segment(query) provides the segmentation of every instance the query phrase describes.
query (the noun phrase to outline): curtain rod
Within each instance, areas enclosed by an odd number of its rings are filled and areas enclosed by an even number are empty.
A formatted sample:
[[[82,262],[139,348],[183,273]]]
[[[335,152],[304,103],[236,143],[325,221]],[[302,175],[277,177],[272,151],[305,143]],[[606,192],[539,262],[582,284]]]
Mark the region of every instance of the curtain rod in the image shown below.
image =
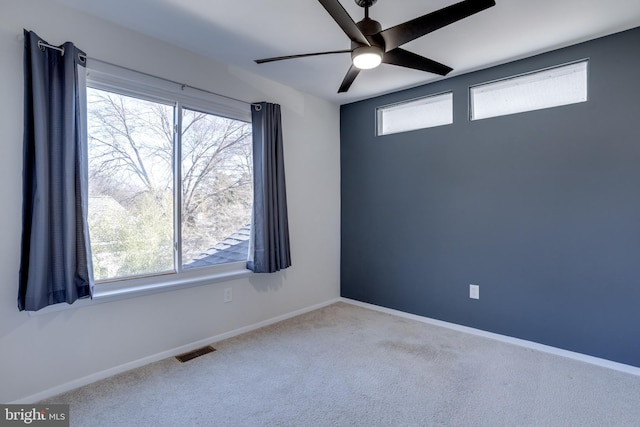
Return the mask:
[[[166,78],[154,75],[116,64],[88,56],[84,54],[79,54],[79,58],[84,62],[88,60],[95,61],[122,69],[165,81],[180,86],[182,90],[188,88],[235,101],[244,103],[255,107],[258,112],[261,108],[261,105],[256,103],[252,103],[239,99],[190,85]],[[44,51],[44,47],[58,51],[64,56],[64,48],[51,45],[43,42],[39,39],[38,44],[39,48]],[[23,36],[21,35],[17,38],[23,40]]]

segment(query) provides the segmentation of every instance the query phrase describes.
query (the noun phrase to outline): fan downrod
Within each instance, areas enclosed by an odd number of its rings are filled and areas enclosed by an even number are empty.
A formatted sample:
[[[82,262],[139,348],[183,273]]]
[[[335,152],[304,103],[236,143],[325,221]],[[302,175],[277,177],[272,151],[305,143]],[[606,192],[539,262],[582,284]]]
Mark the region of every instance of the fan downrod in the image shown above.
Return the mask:
[[[373,5],[378,1],[376,0],[355,0],[355,3],[359,6],[365,8],[367,8]]]

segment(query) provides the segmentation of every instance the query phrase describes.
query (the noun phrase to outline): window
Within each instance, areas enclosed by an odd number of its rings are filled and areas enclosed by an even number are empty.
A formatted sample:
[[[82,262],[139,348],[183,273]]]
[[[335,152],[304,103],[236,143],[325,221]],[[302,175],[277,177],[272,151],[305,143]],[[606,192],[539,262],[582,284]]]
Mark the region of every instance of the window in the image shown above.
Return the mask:
[[[453,93],[450,92],[442,94],[434,95],[409,101],[377,108],[376,112],[377,116],[377,133],[379,136],[419,129],[444,125],[453,123]]]
[[[238,106],[236,110],[210,100],[204,96],[190,96],[174,89],[167,89],[145,77],[137,82],[90,70],[87,86],[87,112],[89,156],[89,197],[88,208],[94,275],[97,284],[154,276],[154,283],[176,279],[188,271],[213,271],[218,266],[241,262],[243,270],[248,254],[253,195],[250,111],[247,105]]]
[[[470,88],[471,119],[476,120],[576,103],[587,101],[587,60],[570,64],[476,86]]]

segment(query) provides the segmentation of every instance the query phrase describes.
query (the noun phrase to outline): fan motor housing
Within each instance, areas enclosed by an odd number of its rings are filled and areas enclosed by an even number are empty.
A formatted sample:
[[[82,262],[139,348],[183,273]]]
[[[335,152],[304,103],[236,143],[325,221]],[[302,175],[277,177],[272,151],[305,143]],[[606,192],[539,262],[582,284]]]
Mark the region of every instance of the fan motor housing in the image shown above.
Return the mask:
[[[365,18],[356,24],[362,33],[368,40],[372,46],[380,47],[384,52],[385,48],[384,40],[379,34],[382,29],[381,24],[377,21],[369,18]],[[352,50],[362,45],[356,42],[352,42]]]
[[[355,2],[358,6],[363,7],[369,7],[376,3],[378,1],[376,0],[355,0]]]
[[[358,28],[359,28],[363,35],[367,36],[371,36],[377,34],[382,30],[381,24],[377,21],[369,18],[365,18],[356,24]]]

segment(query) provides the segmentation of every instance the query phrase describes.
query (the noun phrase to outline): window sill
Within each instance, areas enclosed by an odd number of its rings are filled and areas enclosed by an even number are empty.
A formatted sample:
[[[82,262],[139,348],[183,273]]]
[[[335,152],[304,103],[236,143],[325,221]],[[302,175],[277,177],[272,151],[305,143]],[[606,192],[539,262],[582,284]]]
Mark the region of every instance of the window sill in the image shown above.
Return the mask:
[[[97,304],[115,301],[177,290],[223,282],[249,276],[255,274],[250,270],[246,269],[246,261],[222,266],[204,273],[200,271],[183,273],[179,276],[175,275],[170,275],[124,280],[108,283],[98,284],[94,287],[93,298],[80,299],[71,304],[61,303],[46,307],[38,311],[26,311],[30,317],[89,306]]]

